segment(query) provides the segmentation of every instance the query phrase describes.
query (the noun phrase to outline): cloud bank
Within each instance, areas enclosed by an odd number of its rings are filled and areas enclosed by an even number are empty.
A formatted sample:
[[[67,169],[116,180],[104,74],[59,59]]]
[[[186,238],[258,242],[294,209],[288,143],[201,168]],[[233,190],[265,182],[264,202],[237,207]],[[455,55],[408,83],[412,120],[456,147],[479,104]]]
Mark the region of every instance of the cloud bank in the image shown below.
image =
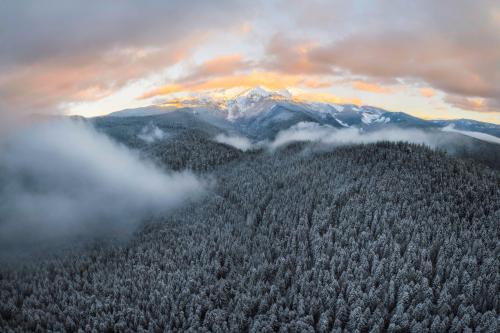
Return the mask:
[[[463,135],[475,138],[480,140],[498,144],[500,144],[500,138],[499,138],[495,136],[484,133],[472,131],[468,131],[458,130],[452,125],[451,125],[444,127],[442,130],[446,132],[452,132],[459,133]]]
[[[186,201],[201,195],[204,191],[204,184],[190,173],[165,173],[148,161],[142,160],[133,152],[117,144],[82,122],[68,121],[56,121],[36,125],[19,131],[0,142],[0,248],[14,248],[25,244],[46,243],[63,239],[100,236],[118,233],[126,234],[133,231],[138,222],[145,218],[164,213]]]
[[[229,145],[243,151],[263,148],[273,151],[279,148],[295,142],[314,142],[332,145],[367,144],[381,141],[404,142],[423,144],[434,148],[439,144],[439,140],[435,135],[421,130],[415,129],[387,128],[378,131],[364,132],[360,129],[356,128],[350,128],[338,129],[333,127],[312,122],[301,122],[285,130],[280,131],[272,141],[261,141],[253,143],[247,138],[241,136],[220,134],[215,139],[215,141]]]
[[[256,148],[255,147],[255,145],[247,138],[242,136],[232,135],[220,134],[215,137],[215,141],[221,143],[229,145],[234,147],[240,150],[245,151]]]
[[[138,138],[146,142],[147,143],[151,143],[165,139],[168,135],[162,130],[154,124],[150,124],[145,126],[141,129],[140,135],[139,133]]]
[[[370,132],[363,132],[362,130],[355,128],[338,129],[328,126],[320,125],[316,123],[302,122],[286,130],[280,132],[276,137],[269,145],[269,149],[275,149],[293,142],[318,142],[328,144],[340,145],[355,144],[362,144],[372,143],[380,141],[400,141],[423,144],[433,147],[435,146],[435,142],[429,134],[423,131],[414,129],[407,129],[393,128]]]

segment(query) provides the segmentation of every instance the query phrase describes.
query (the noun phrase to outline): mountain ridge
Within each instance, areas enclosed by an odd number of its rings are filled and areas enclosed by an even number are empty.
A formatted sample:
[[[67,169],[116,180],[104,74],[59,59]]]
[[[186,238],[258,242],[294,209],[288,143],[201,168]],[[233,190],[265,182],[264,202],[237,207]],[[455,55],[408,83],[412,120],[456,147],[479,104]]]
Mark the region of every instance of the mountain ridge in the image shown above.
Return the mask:
[[[342,104],[313,101],[296,100],[288,90],[270,91],[258,86],[243,91],[229,98],[207,96],[201,95],[191,99],[185,105],[181,104],[176,106],[151,105],[146,107],[127,109],[110,113],[105,117],[130,117],[153,116],[180,110],[200,114],[206,114],[218,117],[234,124],[236,128],[255,128],[257,123],[272,126],[264,122],[265,118],[274,123],[282,122],[280,129],[284,129],[287,125],[296,123],[301,119],[329,125],[339,128],[345,128],[354,127],[366,130],[381,129],[385,126],[395,126],[405,128],[420,128],[439,129],[452,128],[458,131],[467,132],[477,132],[500,138],[500,125],[468,119],[453,119],[447,120],[441,119],[429,120],[420,118],[401,111],[390,111],[377,107],[366,105]]]

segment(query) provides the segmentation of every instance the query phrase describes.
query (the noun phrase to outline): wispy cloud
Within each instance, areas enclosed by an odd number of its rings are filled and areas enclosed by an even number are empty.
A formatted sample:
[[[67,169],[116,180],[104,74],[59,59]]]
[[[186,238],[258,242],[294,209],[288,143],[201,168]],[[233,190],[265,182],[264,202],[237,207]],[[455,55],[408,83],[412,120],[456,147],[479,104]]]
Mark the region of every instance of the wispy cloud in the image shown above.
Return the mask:
[[[191,82],[199,80],[205,80],[212,77],[217,76],[232,74],[242,70],[250,68],[251,64],[249,61],[244,60],[242,55],[238,54],[233,54],[216,57],[206,61],[195,67],[190,74],[182,78],[181,81],[186,82]]]
[[[434,89],[430,88],[421,88],[419,91],[421,95],[421,96],[429,98],[434,96],[436,93]]]
[[[468,97],[457,95],[445,95],[445,101],[451,105],[458,108],[468,111],[487,112],[498,112],[500,109],[500,99],[498,102],[497,100],[478,97]]]
[[[353,104],[358,106],[363,104],[361,99],[356,97],[350,98],[341,97],[332,93],[324,92],[300,92],[292,94],[294,99],[300,102],[318,102],[338,104]]]
[[[267,141],[252,142],[247,138],[235,135],[230,135],[220,134],[214,140],[234,147],[240,150],[245,151],[255,149],[267,149],[272,151],[288,145],[295,142],[304,142],[319,143],[334,146],[354,144],[367,144],[381,141],[404,142],[423,144],[435,148],[439,140],[434,134],[416,129],[406,129],[395,127],[374,131],[365,132],[361,129],[357,128],[344,128],[340,129],[325,125],[309,122],[301,122],[289,128],[281,131],[280,131],[273,140]]]
[[[371,143],[381,141],[392,141],[396,142],[400,141],[424,144],[433,147],[435,146],[435,141],[431,135],[420,130],[412,129],[407,129],[393,128],[370,132],[364,132],[357,128],[338,129],[328,126],[320,125],[316,123],[303,122],[296,125],[286,130],[282,131],[276,136],[275,140],[270,143],[269,147],[273,150],[293,142],[316,142],[333,145],[341,145],[365,143]]]
[[[361,90],[373,93],[384,94],[391,93],[393,90],[391,88],[380,85],[379,84],[362,81],[353,81],[352,85],[354,89]]]
[[[228,89],[237,87],[244,88],[249,88],[257,86],[264,86],[270,89],[275,90],[285,89],[293,87],[298,87],[315,88],[329,86],[332,84],[314,78],[310,78],[299,75],[285,74],[281,74],[276,72],[260,71],[252,71],[247,73],[219,76],[209,79],[192,82],[176,83],[170,84],[157,88],[145,93],[138,98],[143,99],[158,96],[163,96],[179,92],[202,91],[218,89]]]
[[[166,133],[157,126],[152,123],[150,123],[142,128],[139,134],[138,133],[138,138],[146,142],[147,143],[151,143],[162,140],[168,137],[168,134]]]
[[[233,26],[242,16],[241,3],[223,0],[219,5],[234,13],[227,15],[214,6],[203,1],[191,0],[180,2],[150,0],[145,3],[127,0],[118,3],[77,1],[68,3],[52,0],[41,2],[28,0],[23,2],[9,1],[2,3],[0,14],[0,98],[9,105],[9,110],[0,110],[0,117],[4,112],[55,113],[60,102],[89,101],[105,97],[121,88],[131,80],[143,78],[155,71],[159,71],[182,60],[191,54],[193,49],[211,32]]]
[[[220,134],[215,137],[215,141],[221,143],[232,146],[240,150],[245,151],[256,148],[255,147],[255,145],[247,138],[242,136],[236,135],[232,135]]]
[[[452,132],[459,133],[463,135],[475,138],[480,140],[498,144],[500,144],[500,138],[499,138],[495,136],[480,132],[471,131],[467,131],[455,129],[454,125],[450,125],[448,126],[443,128],[442,130],[446,132]]]
[[[166,173],[126,148],[115,143],[85,124],[71,121],[55,121],[28,127],[13,134],[0,143],[0,243],[4,247],[13,247],[59,240],[63,238],[102,236],[111,233],[125,234],[132,231],[142,219],[164,213],[188,200],[195,198],[204,192],[204,184],[190,173]]]

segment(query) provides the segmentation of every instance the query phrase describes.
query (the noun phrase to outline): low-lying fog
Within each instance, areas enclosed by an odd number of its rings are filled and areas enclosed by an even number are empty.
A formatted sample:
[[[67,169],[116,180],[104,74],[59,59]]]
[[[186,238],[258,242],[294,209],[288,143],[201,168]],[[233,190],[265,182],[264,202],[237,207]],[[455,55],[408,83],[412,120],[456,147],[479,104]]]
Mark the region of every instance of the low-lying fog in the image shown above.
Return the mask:
[[[130,233],[139,222],[155,214],[160,214],[202,194],[204,190],[204,183],[188,172],[166,173],[148,161],[141,159],[137,153],[115,142],[94,130],[91,126],[81,121],[57,120],[26,127],[11,133],[0,141],[0,248],[4,250],[51,241],[56,242],[63,237],[93,237],[112,232]],[[156,130],[152,133],[157,137],[160,133]]]
[[[247,138],[236,135],[229,135],[221,134],[215,137],[215,141],[230,145],[236,148],[244,151],[252,149],[265,148],[273,150],[294,142],[316,142],[334,145],[341,145],[365,143],[372,143],[380,141],[391,141],[395,142],[400,141],[423,144],[434,148],[439,140],[434,134],[426,131],[415,129],[388,128],[378,131],[363,132],[362,130],[355,128],[338,129],[330,126],[322,125],[315,123],[303,122],[295,125],[286,130],[280,131],[272,141],[264,141],[253,143]]]

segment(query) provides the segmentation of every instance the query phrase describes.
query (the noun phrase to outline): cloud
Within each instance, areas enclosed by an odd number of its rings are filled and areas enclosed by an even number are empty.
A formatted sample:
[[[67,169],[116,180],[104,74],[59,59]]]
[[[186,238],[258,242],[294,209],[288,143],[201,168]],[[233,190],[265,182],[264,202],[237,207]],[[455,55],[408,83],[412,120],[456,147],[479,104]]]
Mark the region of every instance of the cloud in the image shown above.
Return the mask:
[[[262,60],[260,66],[268,70],[291,74],[323,75],[332,73],[332,68],[330,64],[323,62],[314,61],[310,56],[311,51],[318,47],[318,44],[308,40],[298,40],[292,39],[281,33],[276,33],[269,41],[266,50],[266,58]]]
[[[141,99],[145,99],[154,97],[167,95],[187,90],[187,88],[180,84],[169,84],[158,88],[154,89],[143,94],[138,98]]]
[[[429,98],[434,96],[436,92],[435,91],[434,89],[430,88],[421,88],[419,91],[421,95],[421,96]]]
[[[500,102],[494,99],[490,99],[478,97],[466,97],[458,95],[446,95],[444,99],[445,102],[453,106],[461,109],[467,111],[486,112],[486,113],[490,112],[494,113],[496,112],[500,112]]]
[[[152,123],[150,123],[142,128],[140,134],[138,134],[138,138],[146,142],[147,143],[153,143],[153,142],[162,140],[168,137],[168,134]]]
[[[293,94],[293,99],[299,102],[318,102],[338,104],[353,104],[358,106],[363,104],[360,98],[348,98],[340,97],[334,94],[326,92],[302,92]]]
[[[25,245],[46,244],[56,241],[130,233],[140,221],[149,216],[160,215],[181,204],[204,193],[204,184],[190,173],[166,173],[123,146],[116,144],[104,135],[98,133],[86,124],[73,121],[52,121],[25,128],[16,132],[0,143],[0,242],[3,248],[17,248]]]
[[[245,74],[221,77],[213,79],[195,86],[197,90],[201,90],[223,88],[244,87],[248,88],[258,86],[264,86],[274,90],[284,89],[295,86],[302,87],[317,87],[319,83],[315,80],[298,75],[284,75],[274,72],[258,71],[254,71],[248,74]]]
[[[203,79],[207,79],[211,77],[232,74],[239,71],[250,68],[250,62],[244,60],[240,54],[233,54],[231,55],[219,56],[204,62],[193,69],[191,74],[181,79],[181,81],[186,82],[190,82]]]
[[[319,47],[311,51],[310,57],[316,61],[347,70],[351,73],[385,79],[402,77],[407,78],[417,78],[430,84],[437,89],[458,94],[491,97],[497,96],[500,91],[497,80],[499,74],[492,70],[500,58],[500,51],[493,49],[484,49],[484,54],[479,52],[473,47],[455,43],[442,37],[412,36],[394,33],[393,35],[376,35],[354,36],[329,46]],[[488,53],[488,57],[483,56]]]
[[[26,113],[54,113],[59,103],[66,101],[76,102],[97,100],[109,96],[132,80],[140,78],[165,66],[172,65],[182,59],[182,55],[190,51],[205,36],[199,35],[192,35],[181,41],[170,44],[168,48],[119,48],[96,54],[86,53],[69,57],[36,63],[23,67],[17,66],[0,76],[0,96],[9,106],[9,110]]]
[[[252,33],[253,29],[252,24],[251,22],[245,21],[238,27],[238,32],[242,35],[240,36],[245,36],[251,33]]]
[[[279,132],[274,141],[269,144],[269,148],[273,150],[294,142],[316,142],[334,145],[341,145],[367,143],[372,143],[380,141],[402,141],[423,144],[433,147],[437,144],[432,136],[420,130],[410,129],[401,129],[397,128],[387,129],[371,132],[364,132],[360,129],[355,128],[339,129],[315,123],[306,122],[302,122],[286,130]]]
[[[481,132],[469,131],[458,130],[452,125],[450,125],[443,128],[442,129],[443,131],[448,132],[453,132],[458,133],[475,138],[480,140],[498,144],[500,144],[500,138],[497,137],[492,135],[486,134]]]
[[[452,95],[488,99],[487,104],[496,106],[500,101],[500,62],[499,5],[495,0],[447,0],[439,1],[425,0],[409,3],[403,0],[355,3],[346,1],[311,0],[305,4],[301,1],[253,2],[223,0],[215,6],[211,3],[197,0],[177,1],[148,0],[144,3],[131,0],[124,0],[117,4],[79,0],[66,3],[54,0],[40,1],[4,1],[0,15],[0,96],[10,112],[53,112],[58,105],[106,98],[117,94],[130,82],[145,78],[152,87],[161,79],[165,87],[147,92],[143,97],[147,98],[174,92],[262,85],[272,88],[307,87],[313,89],[331,87],[333,78],[343,78],[345,82],[352,82],[355,89],[377,93],[391,93],[387,85],[395,85],[403,81]],[[197,59],[221,52],[227,54],[197,65]]]
[[[271,152],[295,142],[310,142],[336,146],[340,145],[361,144],[367,144],[381,141],[404,142],[423,144],[433,148],[439,145],[440,139],[431,133],[416,129],[404,129],[396,127],[367,132],[357,128],[344,128],[340,129],[312,122],[300,122],[287,129],[280,131],[272,141],[266,141],[253,142],[245,137],[234,135],[219,134],[215,139],[216,142],[227,144],[243,151],[258,149],[269,149]]]
[[[148,0],[144,3],[130,0],[121,1],[117,4],[79,0],[68,3],[52,0],[42,2],[30,0],[21,2],[9,1],[2,3],[0,13],[0,96],[9,106],[9,112],[28,113],[38,112],[53,113],[61,102],[90,101],[104,97],[115,92],[131,80],[142,78],[154,71],[158,71],[183,59],[211,33],[237,24],[243,13],[244,3],[237,1],[222,1],[216,6],[203,1],[191,0],[181,2]],[[231,15],[219,10],[218,6],[224,7]]]
[[[242,1],[221,0],[216,7],[202,0],[172,1],[148,0],[142,4],[132,0],[125,0],[115,3],[105,1],[93,2],[82,0],[76,0],[69,3],[62,3],[57,0],[48,0],[41,3],[35,0],[21,2],[11,1],[3,3],[0,18],[3,33],[0,37],[1,66],[17,64],[31,64],[83,54],[94,54],[115,49],[137,48],[142,49],[153,46],[167,45],[171,42],[180,40],[196,31],[200,32],[212,29],[222,29],[226,26],[231,26],[238,22],[244,15],[251,12],[249,7]],[[231,15],[219,8],[226,8]]]
[[[237,87],[242,88],[251,88],[257,86],[263,86],[273,90],[286,89],[292,87],[298,87],[315,88],[329,86],[332,84],[312,78],[310,78],[299,75],[283,74],[275,72],[261,71],[256,71],[258,70],[247,73],[217,76],[213,78],[199,81],[169,84],[149,91],[140,96],[139,99],[142,99],[182,92],[193,92],[220,89],[228,89]]]
[[[382,86],[374,83],[372,83],[361,81],[353,81],[352,85],[354,89],[361,90],[373,93],[386,94],[392,92],[393,90],[387,87]]]
[[[310,43],[299,53],[295,44],[305,42],[289,40],[277,43],[278,51],[274,45],[268,49],[268,55],[273,61],[271,65],[267,63],[269,70],[275,68],[283,72],[300,73],[304,75],[315,75],[320,72],[326,74],[342,76],[346,78],[361,76],[376,82],[390,82],[397,83],[402,79],[429,84],[434,89],[441,90],[450,94],[466,97],[479,97],[490,100],[492,104],[500,101],[500,71],[493,69],[500,68],[500,49],[494,46],[500,44],[500,37],[496,43],[477,43],[460,39],[451,39],[443,34],[434,34],[430,36],[416,32],[395,32],[374,34],[370,33],[351,35],[329,44]],[[375,83],[360,81],[355,81],[351,84],[354,89],[377,93],[389,93],[394,90]],[[425,89],[424,94],[430,95],[430,91]]]
[[[271,39],[267,48],[267,56],[272,61],[263,61],[267,69],[309,75],[320,73],[351,77],[364,77],[377,82],[398,82],[402,79],[420,84],[425,83],[434,89],[466,97],[480,97],[500,101],[500,47],[500,37],[496,15],[498,4],[491,0],[468,1],[436,1],[425,0],[416,2],[398,1],[375,3],[363,3],[362,10],[351,3],[335,1],[313,1],[305,5],[296,1],[289,4],[289,15],[295,18],[295,29],[304,33],[298,34],[279,32]],[[363,85],[357,85],[361,89],[378,92]],[[473,26],[464,22],[476,22]]]
[[[234,135],[219,134],[215,137],[215,141],[221,143],[234,147],[240,150],[245,151],[256,148],[248,138],[242,136]]]

